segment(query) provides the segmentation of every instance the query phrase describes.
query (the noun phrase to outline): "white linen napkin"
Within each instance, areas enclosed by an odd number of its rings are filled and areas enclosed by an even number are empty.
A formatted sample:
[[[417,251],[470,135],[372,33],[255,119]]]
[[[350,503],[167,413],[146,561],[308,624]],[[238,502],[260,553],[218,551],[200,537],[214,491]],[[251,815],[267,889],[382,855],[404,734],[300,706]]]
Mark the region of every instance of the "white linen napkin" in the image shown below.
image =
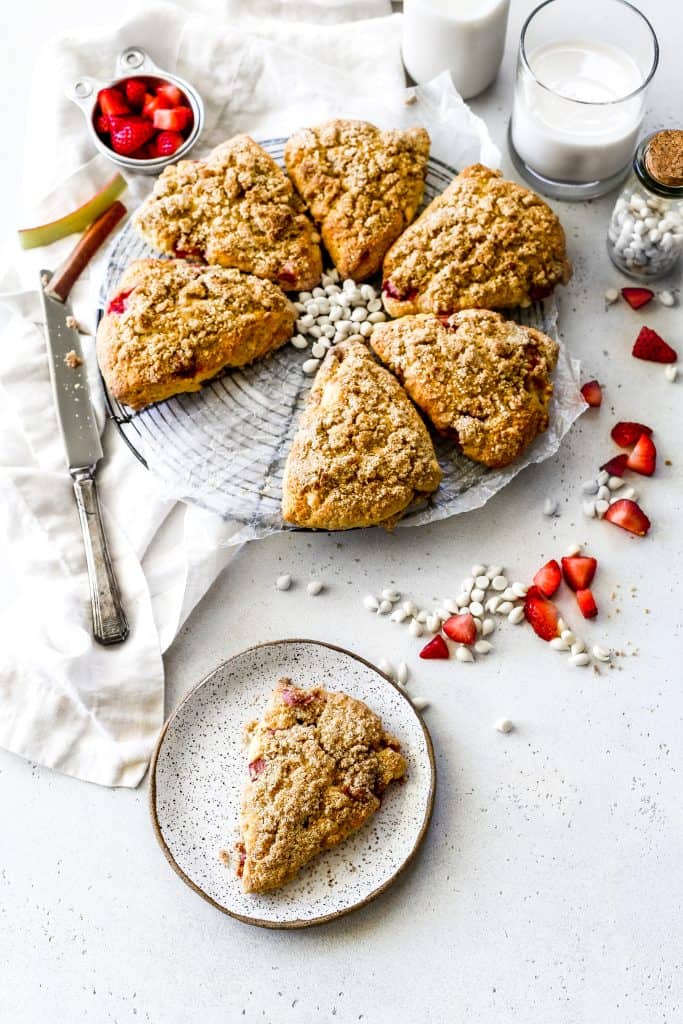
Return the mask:
[[[200,510],[166,500],[153,478],[132,457],[110,423],[104,430],[105,458],[97,475],[112,555],[132,631],[127,642],[107,649],[93,643],[83,544],[52,402],[36,284],[41,267],[54,269],[77,240],[73,236],[47,248],[20,254],[13,237],[6,244],[0,291],[10,315],[0,345],[0,557],[4,572],[0,590],[0,745],[13,752],[76,777],[108,786],[136,786],[143,776],[163,718],[163,654],[190,612],[237,550],[228,545],[236,526]],[[62,96],[71,82],[84,73],[104,79],[113,74],[116,55],[129,44],[144,47],[160,66],[195,83],[206,103],[206,129],[196,155],[237,131],[281,133],[339,107],[341,97],[360,92],[377,95],[403,87],[398,16],[390,16],[390,0],[256,0],[199,0],[182,8],[166,5],[151,6],[95,35],[86,33],[52,44],[37,62],[28,120],[28,134],[20,227],[39,222],[77,206],[112,174],[112,165],[94,153],[79,110]],[[76,285],[71,299],[78,322],[92,332],[105,254],[100,254]],[[99,422],[104,427],[104,413],[91,336],[82,338]],[[131,175],[123,200],[131,211],[152,185],[149,177]]]

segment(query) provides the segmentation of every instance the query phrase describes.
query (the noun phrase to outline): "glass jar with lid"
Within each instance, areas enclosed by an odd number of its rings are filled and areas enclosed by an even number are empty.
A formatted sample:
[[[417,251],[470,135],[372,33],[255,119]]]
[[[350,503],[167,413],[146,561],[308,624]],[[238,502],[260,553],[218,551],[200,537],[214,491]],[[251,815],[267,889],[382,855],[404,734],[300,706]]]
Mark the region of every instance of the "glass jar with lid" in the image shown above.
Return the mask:
[[[631,175],[622,189],[614,207],[609,224],[607,242],[609,254],[614,264],[626,274],[632,277],[651,280],[665,276],[674,268],[683,250],[683,130],[663,130],[652,134],[641,142],[636,152]]]

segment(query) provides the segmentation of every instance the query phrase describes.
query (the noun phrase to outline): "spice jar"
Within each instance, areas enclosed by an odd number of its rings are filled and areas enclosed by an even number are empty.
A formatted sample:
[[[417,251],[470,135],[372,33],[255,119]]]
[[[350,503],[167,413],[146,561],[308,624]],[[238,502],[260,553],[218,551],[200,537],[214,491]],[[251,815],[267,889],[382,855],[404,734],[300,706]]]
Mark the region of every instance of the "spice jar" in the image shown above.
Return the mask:
[[[633,171],[617,200],[610,220],[607,243],[609,255],[616,266],[626,274],[635,278],[650,279],[662,277],[673,269],[683,250],[683,130],[665,130],[654,133],[640,143],[633,162]]]

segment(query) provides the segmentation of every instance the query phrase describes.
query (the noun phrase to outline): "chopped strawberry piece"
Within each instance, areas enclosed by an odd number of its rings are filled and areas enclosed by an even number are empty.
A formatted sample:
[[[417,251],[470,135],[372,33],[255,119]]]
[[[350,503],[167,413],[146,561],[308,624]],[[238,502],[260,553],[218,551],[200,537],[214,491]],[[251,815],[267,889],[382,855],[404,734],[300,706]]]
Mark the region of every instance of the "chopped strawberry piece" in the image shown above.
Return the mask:
[[[418,656],[424,659],[449,659],[449,650],[442,636],[438,634],[423,647]]]
[[[157,97],[162,97],[167,100],[172,107],[181,106],[187,102],[184,94],[177,86],[171,83],[165,82],[156,87],[156,93]]]
[[[551,640],[558,635],[558,611],[554,603],[542,594],[538,587],[532,586],[527,593],[524,606],[525,616],[538,636],[547,641]]]
[[[627,459],[627,467],[632,470],[642,475],[650,476],[654,473],[656,464],[656,448],[650,436],[646,434],[642,434],[632,451]]]
[[[120,117],[110,116],[111,145],[115,152],[121,155],[130,156],[150,139],[154,134],[155,129],[152,124],[141,117],[136,116]]]
[[[587,619],[595,617],[598,612],[598,608],[591,590],[589,589],[583,589],[576,592],[576,600],[583,617]]]
[[[608,461],[599,468],[607,472],[612,476],[623,477],[628,461],[628,454],[622,453],[608,460]]]
[[[193,116],[191,109],[186,106],[182,106],[169,109],[158,109],[154,111],[153,118],[154,127],[162,131],[182,132],[192,124]]]
[[[634,344],[632,351],[633,356],[640,359],[660,363],[672,363],[677,361],[677,353],[659,334],[650,328],[643,326]]]
[[[283,689],[280,694],[281,696],[282,702],[289,706],[304,705],[311,703],[314,699],[314,695],[300,690]]]
[[[132,290],[128,290],[118,294],[110,300],[106,310],[107,313],[121,314],[125,312],[128,298]]]
[[[621,421],[614,426],[611,432],[612,439],[621,447],[630,447],[636,443],[642,434],[651,436],[653,432],[648,426],[635,422]]]
[[[604,516],[605,520],[639,536],[645,536],[650,528],[651,522],[636,502],[629,499],[620,499],[610,505]]]
[[[132,78],[126,80],[124,85],[125,95],[130,107],[135,110],[141,110],[145,101],[146,95],[146,86],[144,82],[139,79]]]
[[[151,121],[156,110],[170,108],[171,104],[164,96],[156,96],[147,92],[142,109],[142,116]]]
[[[107,116],[120,116],[130,113],[130,108],[123,94],[117,88],[106,88],[99,91],[97,99],[101,113]]]
[[[248,768],[250,778],[253,782],[265,768],[266,764],[265,760],[261,757],[260,757],[249,763]]]
[[[443,626],[443,630],[449,638],[459,643],[469,645],[473,644],[476,639],[476,628],[473,616],[468,612],[453,615],[444,622]]]
[[[586,556],[569,556],[562,558],[562,569],[566,582],[572,590],[577,591],[587,588],[594,577],[597,566],[597,561],[595,558]]]
[[[283,286],[286,289],[296,283],[297,278],[295,269],[291,263],[287,263],[282,268],[278,274],[278,280]]]
[[[169,156],[175,153],[185,141],[183,136],[179,132],[169,131],[161,131],[155,139],[155,149],[158,156]]]
[[[109,119],[108,115],[98,114],[95,118],[94,124],[96,132],[100,135],[109,135]]]
[[[553,559],[544,565],[535,575],[533,579],[533,583],[541,592],[545,596],[550,597],[556,592],[560,585],[562,578],[560,566],[557,561]]]
[[[588,405],[592,407],[599,407],[602,402],[602,391],[601,386],[597,380],[592,380],[582,385],[581,392]]]
[[[632,309],[637,310],[649,302],[654,298],[654,293],[651,289],[643,287],[626,287],[621,290],[622,296]]]

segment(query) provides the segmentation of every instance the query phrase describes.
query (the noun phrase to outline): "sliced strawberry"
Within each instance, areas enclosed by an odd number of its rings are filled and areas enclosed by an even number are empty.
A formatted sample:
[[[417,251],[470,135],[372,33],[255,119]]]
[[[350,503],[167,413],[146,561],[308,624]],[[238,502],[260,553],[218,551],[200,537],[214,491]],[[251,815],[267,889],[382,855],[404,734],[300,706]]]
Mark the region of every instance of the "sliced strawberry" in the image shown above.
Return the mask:
[[[645,536],[650,528],[651,522],[636,502],[629,499],[620,499],[609,506],[604,516],[605,520],[639,536]]]
[[[625,471],[628,459],[628,454],[622,453],[613,457],[600,467],[603,470],[607,472],[612,476],[623,477],[624,471]]]
[[[639,359],[661,363],[672,363],[677,361],[677,353],[659,334],[650,328],[644,326],[639,333],[632,350],[632,355]]]
[[[171,83],[165,82],[156,87],[156,96],[165,98],[173,108],[187,103],[184,93],[175,85]]]
[[[469,645],[473,644],[476,639],[476,628],[473,617],[469,612],[453,615],[444,622],[443,626],[443,630],[449,638],[459,643]]]
[[[100,135],[109,135],[109,116],[102,114],[97,114],[95,118],[94,124],[96,132]]]
[[[185,140],[180,133],[171,131],[161,131],[155,139],[155,149],[158,156],[169,156],[175,153]]]
[[[597,380],[592,380],[585,383],[581,388],[581,392],[588,405],[592,407],[599,407],[602,402],[602,391],[601,386]]]
[[[442,636],[438,634],[427,643],[419,653],[419,657],[425,659],[449,659],[449,650]]]
[[[533,583],[541,592],[545,596],[550,597],[556,592],[560,585],[562,578],[560,566],[557,561],[553,559],[544,565],[536,574],[533,579]]]
[[[577,591],[587,588],[594,577],[597,566],[597,559],[587,556],[569,556],[562,558],[562,569],[566,582],[572,590]]]
[[[127,117],[109,117],[111,139],[111,146],[118,154],[130,156],[150,139],[154,134],[155,130],[152,124],[141,117],[131,115]]]
[[[591,590],[589,589],[583,589],[576,592],[576,600],[583,617],[587,619],[595,617],[598,612],[598,608]]]
[[[99,91],[97,99],[101,113],[107,116],[120,116],[130,113],[130,108],[123,94],[117,88],[106,88]]]
[[[650,436],[646,434],[642,434],[632,451],[627,459],[627,467],[632,470],[642,475],[650,476],[654,473],[656,464],[656,448]]]
[[[621,447],[631,447],[637,442],[643,433],[651,437],[653,430],[647,426],[636,422],[621,421],[614,426],[611,432],[612,439]]]
[[[538,587],[532,586],[527,593],[524,606],[525,616],[538,636],[547,641],[551,640],[558,635],[558,611],[554,603],[542,594]]]
[[[637,310],[646,304],[654,298],[654,292],[648,288],[642,287],[626,287],[621,290],[622,296],[632,309]]]
[[[147,93],[144,102],[142,110],[142,116],[151,121],[156,110],[161,109],[170,108],[171,104],[164,96],[157,96]]]
[[[131,108],[135,110],[141,110],[145,101],[147,90],[145,83],[139,79],[133,78],[125,80],[124,89],[126,98]]]
[[[109,313],[121,314],[125,311],[128,297],[131,293],[131,289],[118,294],[111,299],[107,307],[106,312]]]
[[[167,109],[156,109],[153,116],[154,127],[161,131],[165,131],[182,132],[190,126],[193,120],[193,116],[191,108],[184,106]]]

